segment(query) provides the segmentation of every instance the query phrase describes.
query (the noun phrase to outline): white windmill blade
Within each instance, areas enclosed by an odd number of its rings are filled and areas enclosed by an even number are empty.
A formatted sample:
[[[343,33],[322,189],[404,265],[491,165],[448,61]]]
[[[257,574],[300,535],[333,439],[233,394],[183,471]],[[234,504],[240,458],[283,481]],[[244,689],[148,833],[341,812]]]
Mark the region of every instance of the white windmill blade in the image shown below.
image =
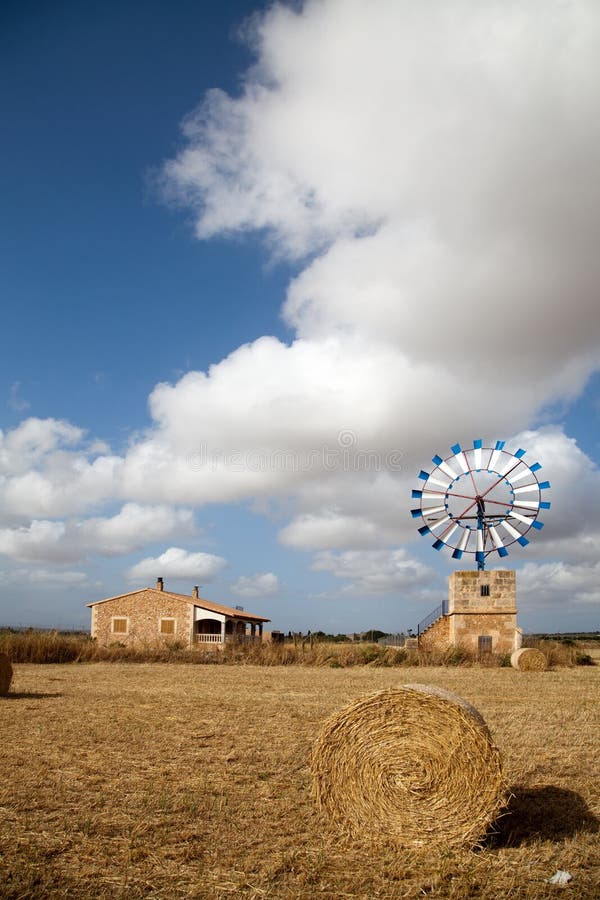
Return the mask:
[[[528,526],[532,524],[533,518],[525,516],[517,512],[513,509],[510,513],[510,518],[514,518],[528,525]]]
[[[531,484],[514,489],[514,494],[519,495],[525,493],[530,493],[531,491],[538,490],[539,486],[537,482]]]
[[[473,441],[474,453],[474,463],[475,469],[479,471],[482,466],[482,440],[477,439]]]
[[[432,458],[432,462],[452,480],[456,479],[457,474],[450,466],[447,461],[445,461],[437,454]]]
[[[466,474],[470,471],[468,463],[464,453],[461,448],[459,443],[451,447],[451,451],[455,454],[454,458],[462,474]]]
[[[488,470],[495,470],[502,451],[505,445],[505,441],[497,441],[494,450],[493,450],[488,463]]]
[[[430,516],[436,514],[440,512],[444,512],[446,508],[445,505],[439,505],[441,506],[427,508],[423,508],[423,516]]]
[[[430,528],[432,529],[437,528],[441,525],[443,525],[449,521],[450,521],[451,517],[447,514],[446,516],[432,523],[430,523]]]

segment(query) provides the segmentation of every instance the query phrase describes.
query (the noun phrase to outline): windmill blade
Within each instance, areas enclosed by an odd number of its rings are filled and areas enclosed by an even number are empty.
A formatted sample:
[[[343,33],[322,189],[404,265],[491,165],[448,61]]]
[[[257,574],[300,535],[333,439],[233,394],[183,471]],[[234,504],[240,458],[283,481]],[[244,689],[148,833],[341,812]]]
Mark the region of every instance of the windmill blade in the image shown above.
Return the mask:
[[[458,545],[453,554],[453,557],[460,559],[467,546],[469,539],[470,535],[470,531],[468,529],[464,529],[464,530]]]
[[[452,478],[451,480],[443,481],[438,478],[431,476],[428,483],[430,483],[443,488],[446,491],[450,485]]]
[[[525,546],[530,542],[523,535],[512,526],[509,522],[505,520],[501,523],[504,528],[511,537],[518,542],[521,546]]]
[[[497,441],[488,463],[488,470],[495,470],[501,453],[505,445],[505,441]]]
[[[455,454],[455,459],[457,464],[459,468],[463,474],[468,474],[469,470],[469,465],[463,452],[459,444],[457,443],[451,447],[451,451]]]
[[[533,520],[532,518],[523,515],[517,512],[513,509],[510,514],[510,518],[514,518],[530,526]]]
[[[474,453],[474,464],[477,471],[481,470],[482,450],[482,440],[477,439],[473,441]]]
[[[491,536],[495,549],[502,558],[508,556],[508,552],[505,547],[498,533],[496,528],[490,525],[488,529]]]
[[[529,467],[525,467],[521,472],[513,476],[512,474],[510,477],[510,483],[513,485],[527,477],[532,473]]]
[[[509,457],[508,461],[505,465],[498,473],[503,476],[507,474],[509,470],[516,467],[518,461],[525,455],[526,451],[522,449],[518,449],[516,453]]]
[[[446,491],[454,478],[450,479],[447,479],[444,481],[430,474],[423,470],[421,470],[418,477],[429,484],[433,484],[437,486],[441,487]]]
[[[453,523],[451,527],[441,535],[446,545],[450,545],[450,540],[452,536],[459,526],[458,523]]]
[[[432,523],[430,523],[430,528],[433,529],[439,527],[439,526],[444,524],[449,521],[451,517],[447,514],[445,517]]]
[[[439,512],[444,512],[446,508],[444,504],[440,506],[427,508],[423,508],[422,512],[424,517],[433,515]]]
[[[484,548],[484,537],[483,528],[478,528],[476,538],[476,549],[478,552],[482,552]]]
[[[432,459],[436,466],[442,471],[449,477],[451,481],[455,480],[457,473],[449,466],[447,462],[443,460],[440,456],[436,454]]]

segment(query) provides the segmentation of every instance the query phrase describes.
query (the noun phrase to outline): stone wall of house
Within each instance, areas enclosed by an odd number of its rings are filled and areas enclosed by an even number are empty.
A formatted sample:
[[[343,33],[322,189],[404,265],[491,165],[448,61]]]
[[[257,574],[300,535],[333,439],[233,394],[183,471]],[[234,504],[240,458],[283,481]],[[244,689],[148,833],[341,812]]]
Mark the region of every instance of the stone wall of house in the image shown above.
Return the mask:
[[[117,642],[123,644],[144,643],[153,645],[163,643],[181,642],[190,645],[193,623],[193,604],[174,597],[163,591],[148,589],[94,605],[92,609],[92,624],[91,633],[102,646]],[[174,634],[160,634],[160,618],[172,618],[174,622]],[[115,618],[127,618],[127,632],[115,631],[113,623]]]
[[[418,637],[418,646],[420,650],[427,651],[437,650],[442,651],[447,650],[451,643],[450,636],[450,625],[448,616],[443,616]]]

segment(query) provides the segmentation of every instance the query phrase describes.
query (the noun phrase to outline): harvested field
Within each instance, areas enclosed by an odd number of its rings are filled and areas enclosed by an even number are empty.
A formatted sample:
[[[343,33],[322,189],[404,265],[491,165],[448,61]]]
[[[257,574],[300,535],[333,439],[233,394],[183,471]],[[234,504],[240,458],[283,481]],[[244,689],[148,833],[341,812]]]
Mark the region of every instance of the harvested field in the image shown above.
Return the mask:
[[[15,665],[11,695],[0,699],[1,757],[0,809],[1,897],[204,898],[384,898],[544,898],[548,897],[597,898],[600,879],[600,758],[598,753],[600,668],[588,667],[522,674],[512,669],[420,669],[264,667],[98,663],[75,665]],[[421,848],[399,851],[394,844],[341,837],[315,810],[311,797],[310,748],[327,717],[361,695],[412,681],[434,684],[458,694],[481,711],[503,755],[506,776],[515,796],[498,832],[479,851]],[[564,887],[545,883],[558,869],[568,870],[574,879]]]

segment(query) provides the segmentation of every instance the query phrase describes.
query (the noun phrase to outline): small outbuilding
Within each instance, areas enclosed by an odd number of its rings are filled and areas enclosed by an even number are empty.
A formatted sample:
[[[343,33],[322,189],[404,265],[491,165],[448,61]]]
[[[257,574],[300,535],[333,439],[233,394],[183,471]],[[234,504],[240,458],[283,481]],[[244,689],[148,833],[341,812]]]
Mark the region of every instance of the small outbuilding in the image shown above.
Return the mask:
[[[127,644],[136,643],[177,642],[191,648],[208,645],[218,647],[230,641],[262,641],[264,623],[269,622],[268,618],[247,612],[241,607],[232,607],[206,600],[198,595],[198,587],[194,587],[191,596],[165,590],[163,579],[158,577],[155,588],[148,587],[88,604],[91,609],[91,636],[104,646],[116,642]]]
[[[456,571],[450,575],[448,599],[418,625],[418,648],[424,650],[447,650],[452,647],[461,647],[480,656],[490,652],[498,654],[509,654],[521,646],[521,629],[517,626],[516,573],[512,570],[487,570],[483,571]]]

